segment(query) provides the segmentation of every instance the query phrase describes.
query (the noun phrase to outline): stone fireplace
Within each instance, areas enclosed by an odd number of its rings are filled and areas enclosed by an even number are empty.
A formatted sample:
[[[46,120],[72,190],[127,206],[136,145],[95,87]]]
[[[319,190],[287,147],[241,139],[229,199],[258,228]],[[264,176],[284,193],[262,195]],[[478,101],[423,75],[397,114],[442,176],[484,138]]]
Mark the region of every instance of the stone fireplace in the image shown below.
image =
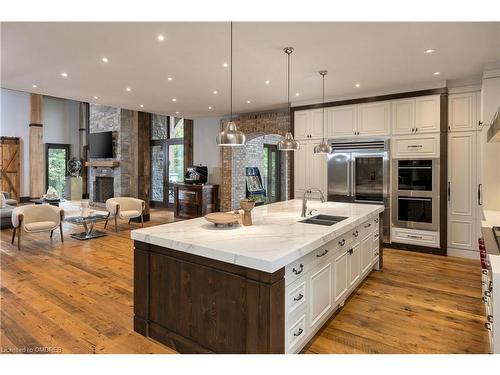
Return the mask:
[[[239,200],[245,197],[246,191],[245,167],[258,167],[262,175],[262,163],[263,145],[266,144],[276,145],[285,135],[289,128],[288,114],[285,112],[273,112],[243,115],[238,118],[233,120],[237,125],[238,129],[244,132],[246,136],[246,147],[221,147],[221,211],[228,211],[239,207]],[[280,157],[281,161],[281,200],[289,199],[290,195],[290,152],[282,152]],[[221,128],[225,127],[227,120],[221,121]]]

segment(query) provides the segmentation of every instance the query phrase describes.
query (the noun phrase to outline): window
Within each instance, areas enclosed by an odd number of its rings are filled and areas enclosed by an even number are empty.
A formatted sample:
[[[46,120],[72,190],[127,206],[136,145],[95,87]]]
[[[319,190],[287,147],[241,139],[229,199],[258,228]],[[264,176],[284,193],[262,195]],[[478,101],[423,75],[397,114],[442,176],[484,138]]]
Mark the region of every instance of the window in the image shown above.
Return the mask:
[[[58,193],[60,198],[66,198],[66,187],[67,167],[70,151],[70,144],[46,144],[46,153],[45,157],[46,163],[46,191],[49,187],[53,187]]]

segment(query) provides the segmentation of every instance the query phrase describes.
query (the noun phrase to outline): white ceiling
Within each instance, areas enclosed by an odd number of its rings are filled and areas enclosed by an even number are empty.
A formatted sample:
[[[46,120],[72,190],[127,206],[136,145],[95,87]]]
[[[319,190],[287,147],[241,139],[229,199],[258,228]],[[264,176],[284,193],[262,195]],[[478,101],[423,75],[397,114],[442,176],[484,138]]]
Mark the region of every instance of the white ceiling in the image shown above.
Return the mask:
[[[178,111],[185,117],[221,116],[229,113],[229,69],[221,66],[230,60],[229,23],[175,22],[155,23],[105,23],[2,23],[1,38],[1,87],[139,110],[142,103],[145,111],[172,114]],[[481,75],[484,64],[500,60],[500,23],[343,23],[254,22],[234,24],[234,112],[239,113],[279,108],[286,106],[286,56],[282,50],[286,45],[296,48],[292,56],[292,100],[308,101],[321,99],[321,83],[317,71],[324,69],[329,71],[326,81],[326,97],[359,96],[361,92],[373,92],[390,88],[460,79]],[[165,36],[163,43],[157,40],[158,33]],[[435,53],[425,54],[424,49],[436,49]],[[110,60],[106,65],[100,59],[105,56]],[[68,78],[61,77],[60,72],[67,72]],[[435,70],[442,74],[434,77]],[[360,89],[354,86],[359,81]]]

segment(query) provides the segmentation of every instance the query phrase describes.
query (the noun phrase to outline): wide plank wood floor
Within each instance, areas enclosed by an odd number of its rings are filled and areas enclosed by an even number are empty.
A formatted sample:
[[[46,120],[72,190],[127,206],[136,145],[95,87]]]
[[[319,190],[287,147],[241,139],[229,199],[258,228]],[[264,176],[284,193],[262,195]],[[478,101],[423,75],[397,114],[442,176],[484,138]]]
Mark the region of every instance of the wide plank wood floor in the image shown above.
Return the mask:
[[[133,332],[133,244],[130,238],[130,225],[121,222],[118,234],[112,232],[106,237],[85,241],[71,239],[68,233],[82,231],[80,227],[65,223],[65,241],[62,245],[57,235],[51,241],[46,234],[24,235],[22,251],[10,244],[11,230],[1,230],[0,273],[1,294],[0,315],[0,346],[2,352],[17,351],[32,348],[50,347],[52,352],[73,353],[173,353],[171,349]],[[487,353],[489,349],[487,334],[483,327],[484,313],[481,300],[480,271],[478,262],[459,258],[443,257],[386,249],[384,253],[384,270],[371,274],[336,315],[323,328],[304,349],[303,353]],[[154,211],[149,226],[173,221],[172,214],[164,211]]]

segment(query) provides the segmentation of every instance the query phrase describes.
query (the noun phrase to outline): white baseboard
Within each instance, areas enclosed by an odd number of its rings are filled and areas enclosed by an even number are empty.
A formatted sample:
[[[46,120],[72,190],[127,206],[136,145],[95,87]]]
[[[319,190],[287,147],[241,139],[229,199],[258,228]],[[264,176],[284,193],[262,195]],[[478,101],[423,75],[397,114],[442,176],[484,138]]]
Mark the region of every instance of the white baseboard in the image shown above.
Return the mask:
[[[448,248],[447,251],[447,256],[452,256],[464,258],[475,259],[479,260],[480,258],[479,252],[477,251],[464,250],[462,249]]]

